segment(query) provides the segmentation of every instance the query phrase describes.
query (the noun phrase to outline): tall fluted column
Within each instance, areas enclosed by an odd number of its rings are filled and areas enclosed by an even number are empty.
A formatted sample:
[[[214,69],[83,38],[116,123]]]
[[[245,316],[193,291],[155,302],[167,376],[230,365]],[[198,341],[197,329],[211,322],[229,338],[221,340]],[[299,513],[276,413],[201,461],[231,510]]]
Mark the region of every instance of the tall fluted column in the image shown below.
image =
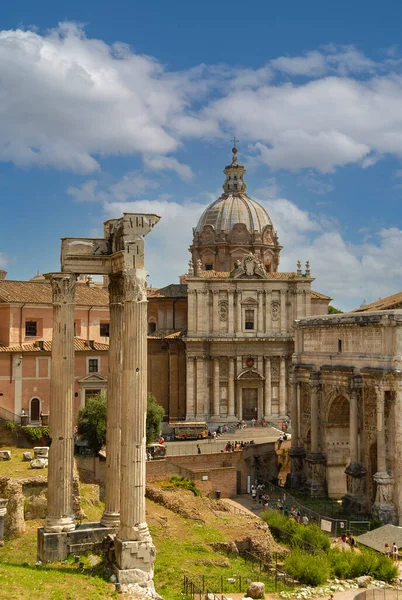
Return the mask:
[[[257,325],[257,333],[263,334],[264,330],[263,325],[264,321],[263,316],[263,292],[262,290],[258,290],[258,304]]]
[[[292,379],[291,384],[291,448],[289,453],[291,460],[291,473],[288,475],[287,482],[291,489],[301,490],[303,489],[306,477],[304,471],[304,464],[305,452],[303,446],[299,445],[300,425],[300,407],[299,403],[300,391],[300,383]],[[293,379],[295,376],[293,373]]]
[[[281,333],[284,334],[287,332],[287,323],[286,296],[286,290],[281,290],[280,293],[280,315]]]
[[[229,419],[235,417],[235,398],[234,393],[235,395],[234,382],[235,384],[234,377],[234,360],[233,356],[228,358],[229,363],[228,374],[228,415]]]
[[[124,319],[123,354],[122,399],[121,446],[121,519],[118,537],[123,540],[140,540],[148,535],[145,514],[145,431],[147,392],[147,354],[146,341],[147,303],[145,286],[146,272],[142,269],[136,269],[123,273],[124,283]]]
[[[213,394],[212,419],[220,419],[220,383],[219,379],[220,375],[220,370],[219,357],[213,357]]]
[[[319,424],[318,415],[319,409],[321,388],[320,379],[320,372],[310,374],[310,386],[311,414],[310,418],[311,446],[310,452],[305,458],[305,463],[307,474],[307,480],[304,486],[306,493],[312,497],[321,497],[326,495],[327,491],[326,478],[325,457],[323,453],[319,451]]]
[[[121,434],[121,390],[122,356],[123,316],[123,303],[124,295],[123,278],[121,274],[117,275],[111,274],[109,280],[110,328],[107,397],[107,428],[106,453],[105,500],[105,507],[100,523],[106,527],[118,527],[120,520],[120,456]]]
[[[186,421],[194,421],[195,415],[194,395],[195,387],[194,358],[187,355],[186,362]]]
[[[291,400],[291,447],[294,448],[298,446],[298,420],[299,420],[297,399],[298,395],[297,393],[297,389],[300,384],[293,381],[291,384],[292,395]]]
[[[350,458],[350,464],[354,464],[358,463],[358,400],[358,391],[356,388],[352,388],[350,392]]]
[[[188,292],[188,332],[190,335],[198,330],[197,329],[196,324],[197,324],[196,317],[197,312],[196,311],[196,293],[194,289],[189,289]]]
[[[234,290],[228,290],[228,331],[229,335],[233,335],[234,331]]]
[[[265,402],[264,403],[264,417],[269,419],[271,417],[272,409],[272,392],[271,369],[271,360],[268,356],[265,359],[265,378],[264,393],[265,391],[264,398]]]
[[[375,389],[376,393],[377,405],[377,472],[382,473],[386,472],[386,444],[385,433],[384,410],[384,392],[381,386],[376,386]]]
[[[359,450],[359,401],[362,390],[363,384],[361,376],[357,375],[351,378],[350,397],[350,419],[349,423],[350,433],[349,443],[350,451],[350,461],[345,470],[347,478],[347,493],[342,499],[343,505],[349,513],[368,512],[366,486],[366,482],[367,470],[360,461]]]
[[[279,395],[279,416],[282,417],[286,416],[286,366],[285,357],[280,357],[280,372]]]
[[[60,533],[74,530],[76,525],[73,508],[73,440],[74,418],[74,374],[75,370],[74,359],[74,299],[76,279],[75,275],[60,273],[48,275],[52,288],[53,310],[53,323],[50,402],[49,415],[51,444],[49,452],[48,477],[48,492],[47,511],[44,529],[46,533]]]

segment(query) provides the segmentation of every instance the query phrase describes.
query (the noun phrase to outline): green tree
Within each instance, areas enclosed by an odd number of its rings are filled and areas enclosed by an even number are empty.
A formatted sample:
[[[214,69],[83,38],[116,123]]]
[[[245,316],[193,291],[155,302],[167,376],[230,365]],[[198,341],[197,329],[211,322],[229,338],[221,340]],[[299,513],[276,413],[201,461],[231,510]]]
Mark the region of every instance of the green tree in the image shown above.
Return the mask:
[[[97,454],[101,448],[106,442],[106,414],[107,410],[106,407],[107,403],[105,394],[100,394],[93,397],[88,400],[85,407],[80,408],[78,415],[78,433],[84,437],[89,443],[91,449]]]
[[[147,398],[147,407],[146,430],[146,438],[147,444],[152,443],[157,441],[160,432],[161,424],[164,414],[164,410],[162,406],[158,404],[156,398],[152,393],[148,393]]]
[[[344,311],[341,310],[331,305],[329,305],[328,308],[328,314],[343,314]]]

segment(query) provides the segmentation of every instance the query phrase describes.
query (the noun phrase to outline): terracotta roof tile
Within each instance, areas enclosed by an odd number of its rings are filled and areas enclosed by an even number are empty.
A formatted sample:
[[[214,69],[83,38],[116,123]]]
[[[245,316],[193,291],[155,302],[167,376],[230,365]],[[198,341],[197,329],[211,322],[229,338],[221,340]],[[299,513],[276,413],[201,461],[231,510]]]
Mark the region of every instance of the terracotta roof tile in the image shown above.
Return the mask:
[[[5,346],[0,345],[0,352],[51,352],[52,345],[52,341],[45,341],[43,345],[43,349],[42,351],[37,343],[31,343],[19,345]],[[98,351],[108,351],[110,345],[94,341],[93,348],[84,340],[79,338],[74,338],[74,349],[76,352],[83,351],[87,352]]]
[[[378,300],[368,304],[364,304],[350,312],[370,312],[384,310],[388,310],[402,307],[402,291],[392,295]]]
[[[172,284],[158,289],[149,294],[148,293],[148,298],[159,298],[163,297],[168,298],[179,298],[183,297],[183,298],[187,297],[187,285],[183,284]]]
[[[332,300],[332,298],[324,294],[311,290],[311,298],[314,299],[319,299]]]
[[[181,330],[165,330],[161,329],[156,331],[150,335],[147,335],[148,339],[178,339],[182,337],[186,334],[186,332]]]
[[[19,303],[42,304],[52,304],[52,297],[51,284],[47,281],[22,281],[0,280],[0,303]],[[108,306],[109,300],[109,296],[107,290],[100,286],[96,286],[90,287],[83,283],[76,284],[75,302],[77,306]]]

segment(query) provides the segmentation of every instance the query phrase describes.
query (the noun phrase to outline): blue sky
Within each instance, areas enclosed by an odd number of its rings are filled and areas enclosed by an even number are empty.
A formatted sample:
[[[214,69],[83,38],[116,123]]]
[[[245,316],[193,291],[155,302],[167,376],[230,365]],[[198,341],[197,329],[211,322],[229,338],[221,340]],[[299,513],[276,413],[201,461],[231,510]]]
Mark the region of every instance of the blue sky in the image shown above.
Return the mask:
[[[230,161],[231,137],[239,137],[239,158],[247,167],[248,192],[269,210],[283,247],[280,269],[294,271],[297,260],[310,260],[315,289],[332,295],[335,304],[345,309],[402,290],[402,220],[400,208],[402,189],[402,49],[399,45],[402,4],[396,0],[381,3],[301,1],[277,3],[255,0],[247,4],[236,0],[195,3],[186,1],[137,3],[130,1],[19,1],[3,9],[0,24],[0,178],[1,210],[0,267],[6,268],[10,279],[28,279],[36,273],[58,270],[60,237],[101,235],[103,221],[124,211],[155,211],[163,218],[147,241],[147,265],[152,285],[166,285],[186,271],[191,230],[205,206],[219,195],[223,168]]]

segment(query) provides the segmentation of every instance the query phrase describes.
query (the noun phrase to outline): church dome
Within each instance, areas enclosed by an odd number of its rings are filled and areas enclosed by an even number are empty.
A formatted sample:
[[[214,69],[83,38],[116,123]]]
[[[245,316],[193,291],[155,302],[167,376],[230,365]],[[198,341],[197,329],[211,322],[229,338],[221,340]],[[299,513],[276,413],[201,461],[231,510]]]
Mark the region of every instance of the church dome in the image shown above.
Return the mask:
[[[240,223],[244,224],[250,233],[258,232],[262,234],[263,231],[266,226],[272,226],[272,222],[266,210],[256,201],[252,199],[244,193],[234,195],[230,194],[224,194],[209,206],[204,212],[200,218],[194,232],[202,232],[205,226],[209,225],[213,227],[216,233],[230,233],[235,225]]]
[[[205,210],[193,231],[193,242],[190,248],[193,264],[202,265],[203,269],[225,272],[231,271],[236,263],[247,253],[255,254],[268,272],[276,272],[279,262],[279,253],[281,249],[273,224],[266,210],[259,203],[248,196],[246,192],[247,187],[244,178],[246,171],[243,165],[238,164],[236,145],[232,151],[232,162],[224,168],[224,173],[226,177],[223,187],[223,194]]]

